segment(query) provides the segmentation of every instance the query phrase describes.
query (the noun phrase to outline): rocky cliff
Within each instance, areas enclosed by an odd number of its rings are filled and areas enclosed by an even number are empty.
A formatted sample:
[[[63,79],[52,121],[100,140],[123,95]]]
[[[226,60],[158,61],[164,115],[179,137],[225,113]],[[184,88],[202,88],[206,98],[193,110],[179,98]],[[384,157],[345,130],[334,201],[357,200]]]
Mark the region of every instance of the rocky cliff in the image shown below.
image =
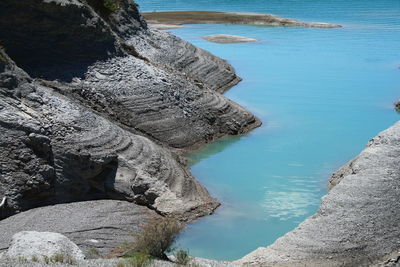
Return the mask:
[[[400,121],[390,128],[382,132],[370,141],[364,151],[354,159],[337,171],[330,179],[330,192],[323,198],[319,211],[313,216],[307,219],[293,231],[280,238],[273,244],[266,248],[260,248],[241,259],[237,263],[261,266],[371,266],[392,253],[398,254],[400,250],[400,218],[399,214],[400,206]]]
[[[0,219],[21,211],[50,204],[107,198],[131,201],[155,210],[161,214],[188,221],[210,213],[219,205],[185,168],[182,158],[176,152],[188,150],[226,135],[245,133],[260,124],[258,119],[237,104],[227,99],[219,93],[240,80],[226,62],[167,33],[149,29],[139,13],[135,4],[127,0],[115,1],[119,4],[113,10],[95,0],[31,0],[23,1],[5,0],[0,2],[0,43],[6,49],[0,49],[0,179]]]

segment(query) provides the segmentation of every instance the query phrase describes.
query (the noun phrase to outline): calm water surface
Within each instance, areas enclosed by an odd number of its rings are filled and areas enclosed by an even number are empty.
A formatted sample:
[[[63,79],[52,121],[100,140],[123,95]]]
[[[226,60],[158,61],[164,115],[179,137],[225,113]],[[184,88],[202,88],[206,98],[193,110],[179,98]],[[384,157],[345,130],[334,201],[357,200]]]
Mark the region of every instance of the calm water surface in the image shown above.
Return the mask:
[[[190,225],[179,241],[181,247],[189,249],[191,255],[226,260],[237,259],[260,246],[267,246],[292,229],[318,209],[320,199],[326,192],[327,179],[333,171],[360,152],[368,140],[400,118],[399,114],[393,111],[392,104],[400,95],[400,0],[285,0],[140,0],[141,11],[184,10],[207,10],[269,13],[306,21],[318,21],[342,24],[344,28],[336,29],[283,28],[228,25],[191,25],[171,31],[176,35],[229,61],[244,80],[225,94],[256,114],[264,123],[262,127],[243,137],[226,139],[212,144],[190,157],[193,162],[191,171],[223,205],[214,214]],[[201,40],[201,36],[219,33],[240,35],[258,39],[257,43],[237,44],[216,44]]]

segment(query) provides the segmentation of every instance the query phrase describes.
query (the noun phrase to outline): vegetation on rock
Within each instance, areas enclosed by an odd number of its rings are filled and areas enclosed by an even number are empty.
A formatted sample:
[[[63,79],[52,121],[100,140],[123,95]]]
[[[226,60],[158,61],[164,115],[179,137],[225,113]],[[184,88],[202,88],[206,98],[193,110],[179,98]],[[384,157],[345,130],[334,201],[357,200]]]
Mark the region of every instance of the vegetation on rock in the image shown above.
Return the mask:
[[[143,228],[142,232],[137,236],[136,241],[132,245],[131,249],[125,254],[130,257],[140,253],[154,257],[162,259],[168,259],[166,253],[173,251],[173,245],[180,232],[183,230],[183,225],[176,220],[171,218],[167,218],[160,221],[155,219],[149,221]]]
[[[5,55],[5,49],[4,47],[0,45],[0,61],[4,63],[10,62],[9,61]]]
[[[400,100],[394,103],[395,109],[396,111],[400,113]]]
[[[185,250],[179,249],[181,250],[177,250],[174,254],[176,263],[185,266],[189,264],[189,262],[193,259],[189,256],[189,252],[186,250]]]
[[[114,12],[120,9],[121,3],[121,1],[119,0],[102,0],[103,4],[103,6],[112,12]]]

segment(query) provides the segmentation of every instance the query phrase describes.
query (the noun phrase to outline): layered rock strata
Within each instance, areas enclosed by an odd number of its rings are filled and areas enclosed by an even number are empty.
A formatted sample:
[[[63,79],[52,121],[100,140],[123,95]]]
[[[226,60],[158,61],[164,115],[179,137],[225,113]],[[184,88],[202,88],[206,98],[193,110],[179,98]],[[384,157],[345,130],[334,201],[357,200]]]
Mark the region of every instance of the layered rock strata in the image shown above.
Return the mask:
[[[400,206],[400,121],[395,125],[384,131],[370,141],[366,149],[353,160],[345,165],[330,178],[331,191],[322,200],[319,211],[313,216],[307,219],[293,231],[280,238],[273,244],[266,248],[260,248],[241,259],[236,263],[260,266],[367,266],[372,265],[391,253],[400,251],[400,218],[399,214]]]
[[[190,175],[177,151],[186,151],[225,135],[245,133],[260,124],[259,120],[247,111],[218,93],[239,81],[231,66],[224,61],[167,33],[149,29],[133,2],[120,0],[117,10],[108,10],[100,1],[82,0],[30,0],[22,2],[7,0],[0,2],[0,21],[1,42],[5,49],[0,49],[0,200],[0,219],[21,211],[44,205],[85,200],[109,198],[132,201],[155,210],[160,214],[188,220],[209,214],[218,206],[218,202]]]

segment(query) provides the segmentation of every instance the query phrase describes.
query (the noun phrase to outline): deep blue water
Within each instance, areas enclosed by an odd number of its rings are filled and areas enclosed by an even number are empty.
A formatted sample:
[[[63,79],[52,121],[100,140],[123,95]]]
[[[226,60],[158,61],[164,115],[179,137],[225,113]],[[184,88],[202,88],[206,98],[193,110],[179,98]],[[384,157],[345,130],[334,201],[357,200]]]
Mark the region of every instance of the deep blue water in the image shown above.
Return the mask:
[[[140,0],[141,11],[182,10],[209,10],[269,13],[306,21],[316,21],[342,24],[344,28],[336,29],[283,28],[230,25],[190,25],[171,31],[176,35],[229,61],[244,80],[225,94],[257,115],[264,123],[262,127],[243,137],[228,138],[212,144],[190,157],[193,161],[192,172],[222,204],[215,214],[190,225],[179,241],[180,246],[189,250],[191,255],[226,260],[237,259],[260,246],[267,246],[292,229],[318,209],[321,197],[326,193],[327,180],[332,172],[359,153],[370,138],[400,119],[400,115],[393,110],[393,102],[400,97],[400,0],[189,0]],[[257,38],[260,42],[243,44],[216,44],[202,40],[201,36],[219,33],[231,34]]]

